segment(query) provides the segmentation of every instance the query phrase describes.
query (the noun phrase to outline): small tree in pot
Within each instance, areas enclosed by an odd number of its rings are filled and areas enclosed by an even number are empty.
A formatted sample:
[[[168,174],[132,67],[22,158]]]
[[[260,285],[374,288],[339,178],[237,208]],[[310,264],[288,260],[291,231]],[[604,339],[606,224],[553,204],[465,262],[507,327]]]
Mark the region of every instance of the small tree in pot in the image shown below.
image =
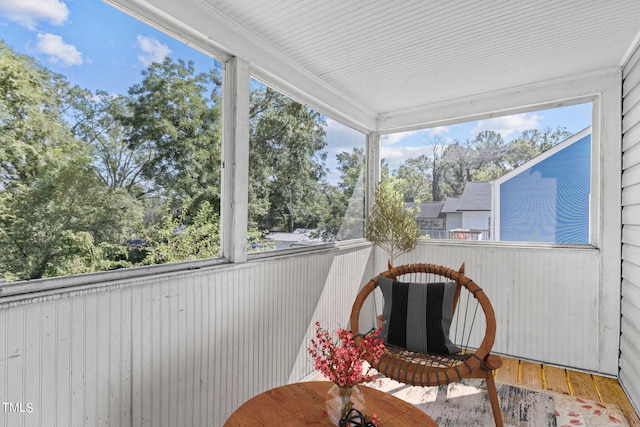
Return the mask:
[[[388,264],[391,269],[395,259],[400,255],[415,249],[420,238],[420,232],[415,218],[416,208],[407,208],[402,196],[388,184],[380,183],[376,190],[372,208],[365,222],[365,237],[370,241],[385,251],[389,255]]]

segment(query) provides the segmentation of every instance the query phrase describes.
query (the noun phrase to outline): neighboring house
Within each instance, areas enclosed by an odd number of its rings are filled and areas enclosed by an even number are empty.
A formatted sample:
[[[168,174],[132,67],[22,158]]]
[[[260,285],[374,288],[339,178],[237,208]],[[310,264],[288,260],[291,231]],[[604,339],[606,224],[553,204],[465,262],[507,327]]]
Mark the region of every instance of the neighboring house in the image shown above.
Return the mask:
[[[566,244],[589,244],[590,171],[591,159],[591,127],[588,127],[500,178],[494,182],[494,224],[495,240],[561,243]]]
[[[268,240],[272,242],[269,248],[270,250],[275,249],[285,249],[295,247],[315,245],[325,243],[319,237],[312,237],[312,230],[304,229],[296,229],[292,232],[271,232],[266,236]],[[273,247],[273,243],[275,243],[275,248]]]
[[[439,201],[435,202],[423,202],[418,204],[418,212],[416,212],[416,220],[422,235],[425,236],[429,235],[432,238],[445,238],[445,214],[441,211],[445,203],[446,202]],[[412,202],[407,203],[407,207],[412,208],[415,204]]]
[[[490,182],[468,182],[461,197],[448,197],[446,201],[432,202],[423,202],[418,205],[419,210],[416,214],[416,221],[423,236],[429,235],[431,238],[442,239],[488,240],[490,236],[491,198],[492,188]],[[408,202],[407,207],[412,208],[415,203]]]
[[[445,201],[442,209],[442,213],[446,215],[446,225],[447,237],[449,231],[453,229],[458,229],[462,228],[462,212],[458,212],[458,208],[460,201],[460,197],[448,197]]]
[[[487,240],[491,238],[490,233],[491,205],[492,195],[492,185],[488,182],[468,182],[458,203],[457,210],[461,215],[461,227],[450,232],[450,238],[456,239],[477,240]]]

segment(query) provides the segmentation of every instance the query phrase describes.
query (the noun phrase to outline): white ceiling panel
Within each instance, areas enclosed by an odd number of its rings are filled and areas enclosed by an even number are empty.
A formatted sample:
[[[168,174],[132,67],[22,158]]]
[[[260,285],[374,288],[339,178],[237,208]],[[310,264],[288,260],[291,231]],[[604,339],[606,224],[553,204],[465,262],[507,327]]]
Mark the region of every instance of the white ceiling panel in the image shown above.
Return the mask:
[[[262,74],[286,81],[302,93],[308,90],[312,99],[325,98],[326,105],[341,104],[334,111],[358,111],[356,121],[369,129],[376,116],[422,108],[439,103],[561,79],[565,81],[573,76],[617,69],[640,35],[640,0],[305,0],[189,0],[185,2],[170,0],[108,0],[139,16],[153,14],[157,23],[180,37],[190,27],[206,43],[210,43],[219,52],[244,57]]]
[[[198,0],[217,14],[355,101],[376,113],[395,111],[492,91],[611,68],[618,66],[640,30],[640,0],[552,0],[548,1],[480,0],[429,1],[355,0]]]

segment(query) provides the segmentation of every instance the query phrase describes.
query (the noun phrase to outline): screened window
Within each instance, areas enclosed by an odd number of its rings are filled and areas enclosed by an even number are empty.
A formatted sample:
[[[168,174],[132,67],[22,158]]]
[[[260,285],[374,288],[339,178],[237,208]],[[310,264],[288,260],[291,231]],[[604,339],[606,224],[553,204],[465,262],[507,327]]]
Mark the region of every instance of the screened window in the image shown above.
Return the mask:
[[[141,23],[102,2],[52,2],[51,8],[29,12],[29,8],[4,4],[0,21],[4,29],[0,49],[0,242],[0,278],[7,282],[220,256],[219,221],[220,191],[221,63]]]
[[[363,236],[365,135],[339,123],[291,99],[279,92],[252,79],[251,88],[250,117],[249,198],[249,250],[253,252],[315,245],[334,241],[358,238]]]
[[[418,203],[422,208],[416,218],[423,234],[432,238],[560,243],[565,244],[589,244],[591,189],[591,103],[576,105],[453,125],[383,136],[381,143],[382,177],[392,182],[395,190],[403,194],[408,204]]]

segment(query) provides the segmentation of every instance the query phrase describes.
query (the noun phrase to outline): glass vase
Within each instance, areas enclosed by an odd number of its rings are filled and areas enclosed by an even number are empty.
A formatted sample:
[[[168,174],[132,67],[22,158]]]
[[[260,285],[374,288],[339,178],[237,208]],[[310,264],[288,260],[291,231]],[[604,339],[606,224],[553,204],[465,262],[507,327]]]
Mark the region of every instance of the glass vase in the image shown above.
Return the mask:
[[[346,387],[340,387],[335,384],[329,389],[327,396],[326,405],[327,416],[334,425],[338,426],[340,419],[346,415],[353,407],[361,412],[364,412],[364,397],[358,386]]]

